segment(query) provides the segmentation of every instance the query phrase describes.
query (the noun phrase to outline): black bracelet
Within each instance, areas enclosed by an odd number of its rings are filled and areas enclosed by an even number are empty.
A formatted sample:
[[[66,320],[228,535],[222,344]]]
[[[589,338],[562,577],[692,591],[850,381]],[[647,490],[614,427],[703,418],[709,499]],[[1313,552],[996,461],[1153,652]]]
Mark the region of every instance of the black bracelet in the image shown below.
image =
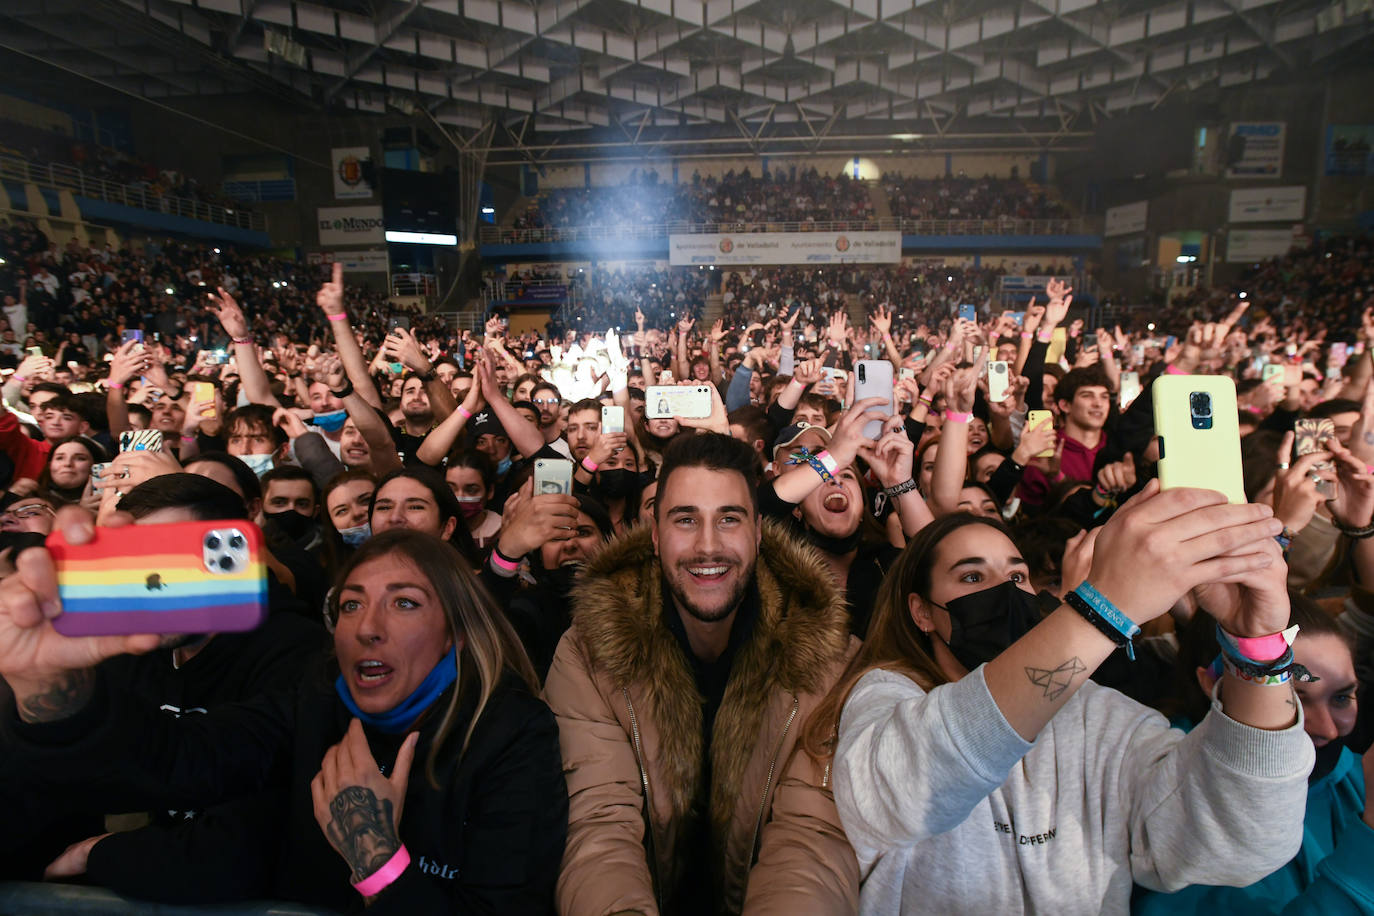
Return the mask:
[[[1101,617],[1091,605],[1073,591],[1069,591],[1064,594],[1064,601],[1105,636],[1110,639],[1119,647],[1126,647],[1132,642],[1123,633]]]
[[[436,369],[432,367],[428,372],[419,375],[422,381],[426,384],[436,381],[438,377]]]
[[[520,559],[510,557],[505,554],[499,549],[499,545],[494,545],[492,549],[493,553],[507,564],[515,565],[517,566],[522,562]]]
[[[904,482],[890,487],[884,488],[883,492],[890,498],[896,498],[918,488],[914,478],[909,478]]]
[[[331,394],[335,397],[342,400],[343,399],[354,393],[355,390],[351,380],[346,380],[344,388],[336,390],[331,389]]]
[[[1355,539],[1366,539],[1374,535],[1374,524],[1363,527],[1348,527],[1337,521],[1333,513],[1332,521],[1335,526],[1342,535]]]

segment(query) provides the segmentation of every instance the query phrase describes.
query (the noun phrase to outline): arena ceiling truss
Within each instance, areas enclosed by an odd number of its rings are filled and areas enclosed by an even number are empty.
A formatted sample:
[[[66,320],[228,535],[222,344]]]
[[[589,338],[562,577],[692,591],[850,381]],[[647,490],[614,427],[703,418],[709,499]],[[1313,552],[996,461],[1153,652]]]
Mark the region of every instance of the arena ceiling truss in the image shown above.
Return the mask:
[[[533,159],[619,149],[633,154],[691,144],[698,152],[864,150],[1005,143],[1048,149],[1080,137],[1099,120],[1132,108],[1155,105],[1180,88],[1232,86],[1370,55],[1373,0],[631,0],[32,0],[0,3],[0,44],[157,98],[257,90],[289,95],[319,107],[419,114],[466,138],[499,123],[492,152]]]

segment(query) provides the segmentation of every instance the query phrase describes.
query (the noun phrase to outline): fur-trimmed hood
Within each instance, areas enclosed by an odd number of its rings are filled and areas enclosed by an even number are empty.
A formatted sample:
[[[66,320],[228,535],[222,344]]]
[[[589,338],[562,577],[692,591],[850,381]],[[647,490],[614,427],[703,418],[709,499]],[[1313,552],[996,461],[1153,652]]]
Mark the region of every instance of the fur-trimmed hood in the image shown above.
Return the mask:
[[[843,596],[819,553],[774,522],[764,520],[755,580],[759,596],[759,615],[750,641],[738,649],[712,736],[711,822],[718,833],[726,830],[738,799],[743,775],[758,742],[769,697],[779,690],[794,695],[821,693],[827,688],[849,645],[848,613]],[[645,697],[663,745],[661,789],[668,792],[675,815],[689,812],[702,769],[701,697],[681,647],[663,620],[663,574],[648,530],[640,527],[608,544],[589,564],[573,593],[573,626],[594,669],[604,673],[616,687]]]

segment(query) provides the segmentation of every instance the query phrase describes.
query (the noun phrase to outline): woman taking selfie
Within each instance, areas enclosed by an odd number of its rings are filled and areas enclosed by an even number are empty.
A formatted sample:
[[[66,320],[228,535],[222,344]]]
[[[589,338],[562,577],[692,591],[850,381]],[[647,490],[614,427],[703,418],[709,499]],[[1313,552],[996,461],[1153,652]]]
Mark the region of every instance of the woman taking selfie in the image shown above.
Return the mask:
[[[1155,481],[1078,547],[1065,580],[1080,582],[1075,595],[1042,620],[1025,564],[999,521],[956,514],[938,519],[914,538],[883,583],[867,640],[837,688],[808,725],[807,748],[817,755],[839,730],[834,749],[835,800],[863,872],[862,913],[1126,913],[1133,882],[1164,891],[1195,883],[1250,883],[1288,860],[1297,849],[1312,746],[1300,727],[1292,688],[1270,660],[1273,637],[1287,626],[1288,605],[1276,523],[1267,507],[1223,504],[1221,494],[1182,488],[1161,493]],[[1145,622],[1162,614],[1193,588],[1225,631],[1250,640],[1248,666],[1285,683],[1268,687],[1227,674],[1209,716],[1189,736],[1170,730],[1162,716],[1088,680],[1090,673]]]
[[[245,897],[277,896],[335,909],[403,913],[474,912],[547,913],[567,833],[567,800],[554,717],[536,694],[534,674],[512,631],[452,548],[428,535],[403,529],[378,534],[351,555],[330,602],[335,654],[324,677],[306,676],[294,692],[178,720],[152,711],[92,670],[103,657],[156,648],[157,636],[65,638],[39,610],[40,601],[57,603],[50,556],[40,547],[24,552],[20,573],[0,583],[0,669],[16,697],[6,717],[15,736],[8,748],[43,787],[92,810],[202,807],[283,780],[279,829],[233,852],[240,857],[264,857],[269,886],[241,888]],[[63,855],[64,875],[80,874],[101,846],[98,837]],[[90,537],[90,524],[65,514],[64,534],[80,543]]]

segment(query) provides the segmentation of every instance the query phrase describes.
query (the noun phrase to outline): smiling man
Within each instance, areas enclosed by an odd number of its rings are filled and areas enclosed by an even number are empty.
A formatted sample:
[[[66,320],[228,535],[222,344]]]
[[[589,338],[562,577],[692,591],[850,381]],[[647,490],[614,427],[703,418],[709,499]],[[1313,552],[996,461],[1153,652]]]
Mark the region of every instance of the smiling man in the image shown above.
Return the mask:
[[[1107,441],[1106,425],[1111,411],[1112,394],[1108,379],[1099,369],[1072,369],[1055,385],[1054,396],[1062,423],[1058,439],[1062,446],[1057,477],[1050,481],[1038,467],[1027,467],[1018,493],[1026,505],[1042,505],[1054,483],[1064,480],[1093,481],[1096,457]]]
[[[857,905],[858,866],[841,829],[823,770],[805,753],[792,754],[807,716],[839,676],[853,649],[843,599],[816,554],[758,515],[754,451],[724,434],[680,436],[665,452],[652,528],[629,533],[597,553],[574,591],[574,623],[561,641],[545,684],[545,697],[557,716],[571,803],[569,834],[558,887],[558,910],[571,915],[614,912],[739,913],[748,904],[780,911],[853,912]]]

